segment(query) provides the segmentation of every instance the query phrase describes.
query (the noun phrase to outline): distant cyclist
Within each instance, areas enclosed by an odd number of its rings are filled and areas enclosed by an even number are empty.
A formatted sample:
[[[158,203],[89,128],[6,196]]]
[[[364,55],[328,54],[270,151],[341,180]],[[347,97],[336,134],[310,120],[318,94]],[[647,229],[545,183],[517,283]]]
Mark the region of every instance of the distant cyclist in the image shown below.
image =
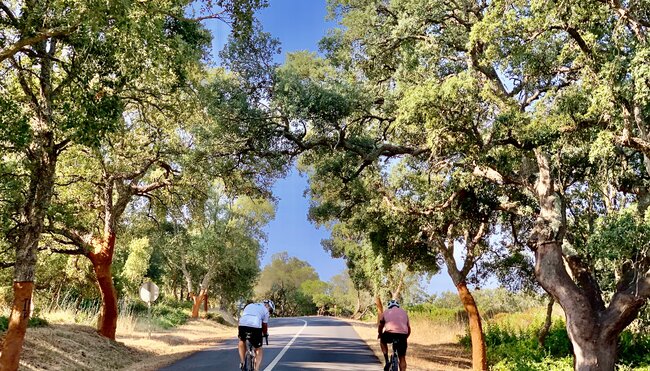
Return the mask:
[[[400,371],[406,371],[407,367],[406,361],[407,339],[411,332],[409,320],[406,311],[401,308],[398,300],[390,300],[387,306],[387,310],[383,312],[379,319],[378,332],[378,337],[380,340],[380,346],[384,356],[385,362],[384,370],[388,371],[390,366],[388,355],[388,344],[392,344],[394,339],[400,340],[397,344],[397,348],[399,359],[399,367]]]
[[[262,340],[264,336],[268,336],[268,323],[270,315],[273,313],[275,307],[273,301],[267,299],[260,303],[253,303],[249,304],[245,307],[239,320],[238,335],[239,340],[238,344],[238,348],[240,359],[240,369],[243,370],[246,347],[246,340],[247,334],[250,334],[250,340],[255,349],[255,370],[259,370],[262,360],[263,355],[262,344]]]

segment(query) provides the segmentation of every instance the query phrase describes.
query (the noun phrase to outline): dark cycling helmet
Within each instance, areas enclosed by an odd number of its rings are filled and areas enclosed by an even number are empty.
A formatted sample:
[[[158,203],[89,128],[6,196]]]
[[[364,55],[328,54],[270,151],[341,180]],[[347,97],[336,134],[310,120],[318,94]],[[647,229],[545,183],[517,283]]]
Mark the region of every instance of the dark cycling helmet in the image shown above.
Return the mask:
[[[399,302],[396,300],[390,300],[388,303],[387,308],[390,309],[394,307],[395,307],[399,308],[400,306]]]
[[[275,308],[274,302],[272,300],[268,299],[267,299],[263,301],[264,304],[268,304],[270,308],[270,313],[273,313]]]

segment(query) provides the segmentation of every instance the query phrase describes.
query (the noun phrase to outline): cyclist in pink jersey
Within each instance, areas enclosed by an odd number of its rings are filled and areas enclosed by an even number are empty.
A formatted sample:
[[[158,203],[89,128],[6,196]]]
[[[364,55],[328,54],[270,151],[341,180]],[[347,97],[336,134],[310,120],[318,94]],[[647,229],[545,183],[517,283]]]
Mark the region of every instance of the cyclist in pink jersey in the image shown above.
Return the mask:
[[[379,319],[378,332],[378,337],[380,340],[380,346],[385,359],[385,365],[384,370],[387,371],[390,366],[388,356],[388,344],[393,343],[394,339],[399,341],[396,345],[399,358],[399,365],[400,371],[406,371],[407,366],[406,361],[407,339],[411,332],[409,320],[406,311],[401,308],[398,300],[390,300],[387,306],[387,310],[383,312]]]

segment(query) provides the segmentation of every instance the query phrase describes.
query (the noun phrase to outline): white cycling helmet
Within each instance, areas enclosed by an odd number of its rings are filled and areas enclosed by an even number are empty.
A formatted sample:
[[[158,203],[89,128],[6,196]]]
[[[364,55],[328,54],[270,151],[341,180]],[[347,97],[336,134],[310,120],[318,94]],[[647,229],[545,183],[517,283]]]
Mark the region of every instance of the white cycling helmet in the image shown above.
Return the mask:
[[[269,299],[267,299],[263,301],[264,304],[268,304],[270,308],[270,313],[273,313],[275,309],[275,306],[273,301]]]
[[[398,301],[393,299],[388,302],[387,308],[390,309],[394,307],[400,308],[400,305]]]

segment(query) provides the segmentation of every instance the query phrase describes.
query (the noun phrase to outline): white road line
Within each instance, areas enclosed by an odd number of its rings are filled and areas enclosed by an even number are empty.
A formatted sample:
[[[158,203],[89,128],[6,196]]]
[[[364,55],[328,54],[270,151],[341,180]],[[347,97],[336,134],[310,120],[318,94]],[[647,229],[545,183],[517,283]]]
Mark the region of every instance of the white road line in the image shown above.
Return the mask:
[[[286,352],[307,325],[307,321],[303,320],[300,320],[304,322],[303,326],[289,342],[285,346],[282,350],[275,358],[264,370],[265,371],[272,371],[273,367],[278,363],[281,358]]]

